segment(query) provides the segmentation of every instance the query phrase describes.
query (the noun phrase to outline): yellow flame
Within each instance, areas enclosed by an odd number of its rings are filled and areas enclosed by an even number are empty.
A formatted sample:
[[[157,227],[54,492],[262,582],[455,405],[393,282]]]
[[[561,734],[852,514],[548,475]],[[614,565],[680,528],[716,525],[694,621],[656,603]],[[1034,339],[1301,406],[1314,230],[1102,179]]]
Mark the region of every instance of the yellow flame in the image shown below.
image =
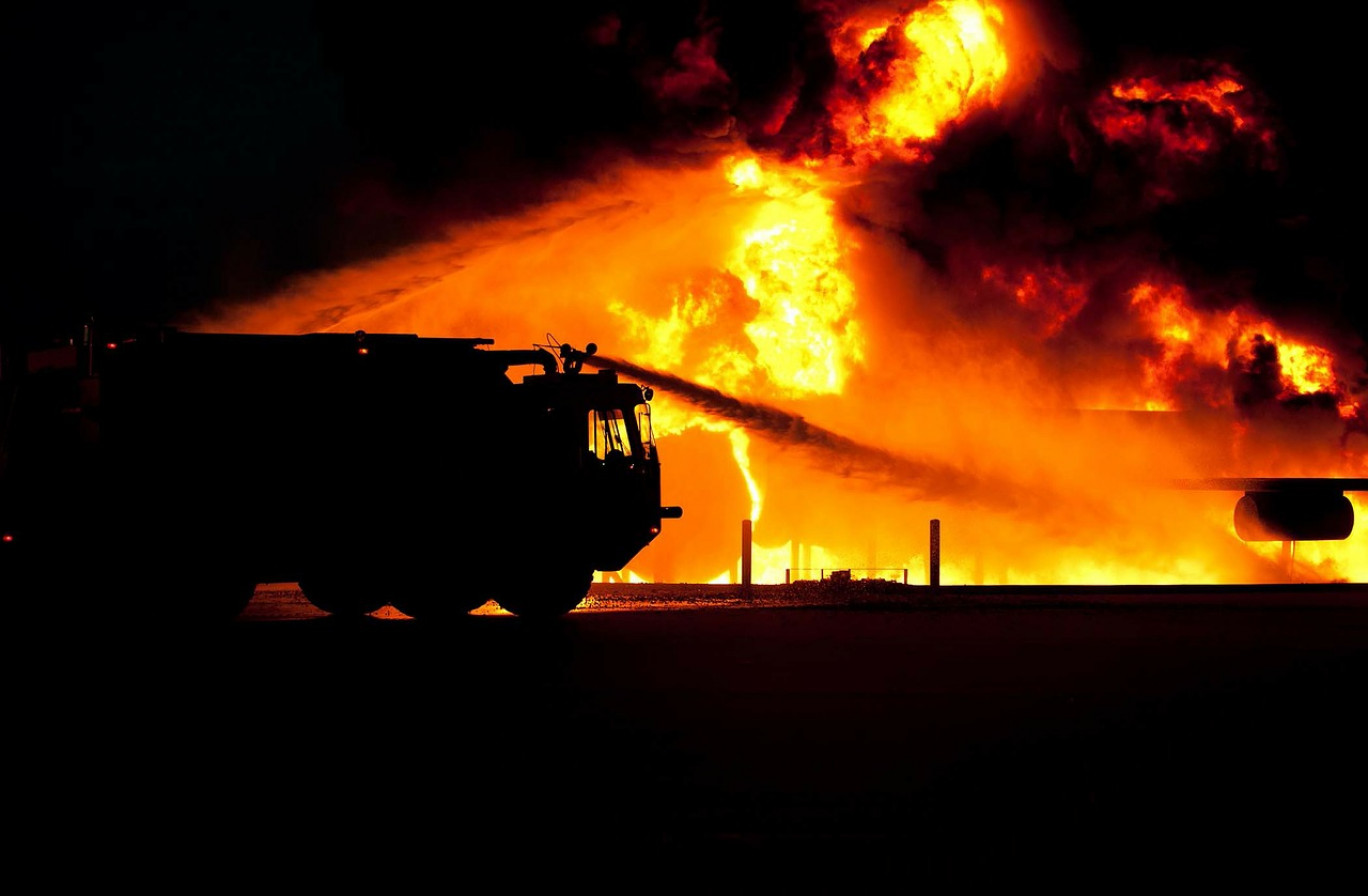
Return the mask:
[[[1008,71],[1008,55],[1002,36],[1004,17],[1001,7],[978,0],[938,0],[910,14],[899,31],[889,26],[863,29],[850,52],[865,53],[877,42],[894,42],[881,75],[882,84],[863,106],[846,107],[835,116],[836,123],[854,145],[900,152],[914,143],[937,137],[947,123],[959,120],[981,105],[995,103]],[[848,68],[859,70],[859,56],[842,60]]]
[[[735,460],[744,479],[751,499],[751,506],[750,517],[753,523],[759,521],[762,508],[762,496],[758,485],[752,473],[749,456],[750,439],[746,432],[738,427],[730,429],[729,436]]]
[[[607,306],[647,348],[653,364],[670,370],[690,365],[689,374],[701,383],[744,393],[759,384],[787,397],[840,393],[851,370],[864,361],[864,337],[854,315],[856,303],[854,286],[844,269],[846,254],[858,245],[846,234],[838,233],[832,205],[815,173],[800,166],[765,167],[756,155],[724,158],[720,171],[736,197],[745,201],[733,245],[722,262],[724,268],[669,284],[669,308],[664,314],[644,311],[636,303],[613,298]],[[703,338],[722,319],[744,319],[741,329],[748,344]],[[691,351],[693,363],[684,365]]]
[[[761,189],[764,185],[764,179],[758,158],[752,157],[730,158],[724,161],[724,167],[727,179],[733,186],[744,189]]]
[[[652,316],[621,300],[613,299],[608,302],[607,310],[625,320],[633,336],[643,341],[647,352],[657,365],[667,369],[677,368],[684,360],[686,342],[692,334],[717,322],[731,298],[730,284],[719,275],[669,285],[670,308],[666,317]]]
[[[1279,343],[1279,360],[1283,377],[1293,391],[1300,394],[1311,394],[1319,392],[1329,392],[1335,389],[1336,381],[1333,369],[1333,355],[1328,351],[1318,347],[1299,344],[1283,339]]]
[[[757,160],[747,159],[729,170],[746,172],[742,179],[732,178],[738,189],[762,191],[765,197],[728,261],[728,269],[740,278],[747,294],[759,301],[759,313],[743,328],[756,349],[756,360],[784,395],[840,393],[851,367],[863,361],[863,335],[852,316],[856,305],[854,285],[843,269],[844,254],[855,244],[838,236],[831,201],[804,170],[788,167],[776,171],[762,170]]]
[[[1170,389],[1188,374],[1192,365],[1206,365],[1229,369],[1231,362],[1249,358],[1259,337],[1272,344],[1277,351],[1283,397],[1324,393],[1343,393],[1343,388],[1334,371],[1334,356],[1328,349],[1296,341],[1283,333],[1271,322],[1253,314],[1241,306],[1226,312],[1202,312],[1190,307],[1187,291],[1179,284],[1157,285],[1146,281],[1132,289],[1129,300],[1161,347],[1161,357],[1143,360],[1149,406],[1171,407]],[[1353,404],[1346,399],[1339,404],[1342,416],[1346,407]]]

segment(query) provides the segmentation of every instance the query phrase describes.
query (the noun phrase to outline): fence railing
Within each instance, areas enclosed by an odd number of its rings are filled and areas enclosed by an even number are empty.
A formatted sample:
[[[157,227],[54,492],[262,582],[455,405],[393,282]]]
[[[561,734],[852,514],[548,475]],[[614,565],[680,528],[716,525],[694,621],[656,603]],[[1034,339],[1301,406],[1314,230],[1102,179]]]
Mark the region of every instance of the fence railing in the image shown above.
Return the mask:
[[[868,580],[899,581],[903,584],[908,584],[908,568],[841,568],[837,569],[825,568],[787,568],[785,572],[785,584],[791,584],[797,581],[847,581]]]

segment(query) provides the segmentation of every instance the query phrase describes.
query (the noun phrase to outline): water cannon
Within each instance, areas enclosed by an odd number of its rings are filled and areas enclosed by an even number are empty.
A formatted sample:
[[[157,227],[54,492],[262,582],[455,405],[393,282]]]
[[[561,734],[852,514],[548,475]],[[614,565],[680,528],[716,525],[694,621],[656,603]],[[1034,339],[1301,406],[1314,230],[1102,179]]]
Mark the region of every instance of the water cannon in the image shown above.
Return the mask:
[[[574,349],[569,343],[561,344],[559,350],[563,364],[564,372],[568,374],[576,374],[580,372],[585,361],[597,353],[597,344],[589,342],[583,351]]]

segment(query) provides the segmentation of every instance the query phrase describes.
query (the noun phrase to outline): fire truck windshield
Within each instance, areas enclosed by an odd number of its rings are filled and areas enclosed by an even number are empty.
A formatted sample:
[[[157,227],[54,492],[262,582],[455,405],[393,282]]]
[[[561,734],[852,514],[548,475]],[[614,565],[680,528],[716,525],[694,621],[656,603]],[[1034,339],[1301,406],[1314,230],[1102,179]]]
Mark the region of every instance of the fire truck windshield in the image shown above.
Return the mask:
[[[604,460],[613,452],[618,452],[621,456],[630,457],[634,455],[639,444],[634,438],[635,432],[621,409],[592,409],[589,414],[589,434],[588,448],[599,460]]]

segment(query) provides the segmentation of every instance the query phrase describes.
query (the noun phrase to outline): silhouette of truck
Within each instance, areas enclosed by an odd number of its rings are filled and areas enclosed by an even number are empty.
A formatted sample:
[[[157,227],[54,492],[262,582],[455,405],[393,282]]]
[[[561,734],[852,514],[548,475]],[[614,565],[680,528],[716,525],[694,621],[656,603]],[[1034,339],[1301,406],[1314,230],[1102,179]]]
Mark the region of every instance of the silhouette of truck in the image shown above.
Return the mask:
[[[389,604],[420,620],[461,616],[491,599],[518,616],[545,617],[566,614],[585,597],[596,571],[620,570],[659,535],[663,519],[681,517],[681,508],[661,506],[660,461],[650,425],[651,389],[620,381],[614,371],[581,372],[595,346],[494,350],[491,339],[357,333],[274,335],[192,332],[164,327],[117,339],[98,338],[90,326],[69,343],[0,358],[4,398],[0,447],[0,582],[10,596],[40,597],[81,618],[111,617],[133,604],[178,620],[227,619],[241,612],[260,583],[295,582],[315,606],[336,615],[364,615]]]

